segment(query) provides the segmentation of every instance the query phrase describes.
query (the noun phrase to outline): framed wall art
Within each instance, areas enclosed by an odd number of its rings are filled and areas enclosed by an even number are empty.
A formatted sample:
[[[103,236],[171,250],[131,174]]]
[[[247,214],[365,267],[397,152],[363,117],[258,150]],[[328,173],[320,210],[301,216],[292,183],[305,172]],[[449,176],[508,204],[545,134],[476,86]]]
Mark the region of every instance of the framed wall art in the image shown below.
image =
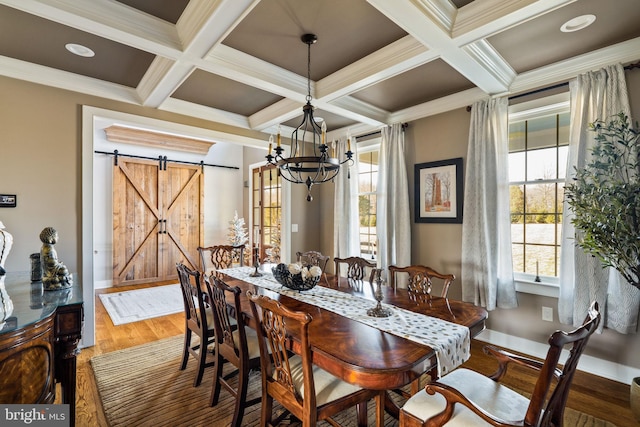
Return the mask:
[[[463,181],[463,158],[457,158],[446,160],[415,164],[415,216],[414,221],[420,223],[462,223]]]

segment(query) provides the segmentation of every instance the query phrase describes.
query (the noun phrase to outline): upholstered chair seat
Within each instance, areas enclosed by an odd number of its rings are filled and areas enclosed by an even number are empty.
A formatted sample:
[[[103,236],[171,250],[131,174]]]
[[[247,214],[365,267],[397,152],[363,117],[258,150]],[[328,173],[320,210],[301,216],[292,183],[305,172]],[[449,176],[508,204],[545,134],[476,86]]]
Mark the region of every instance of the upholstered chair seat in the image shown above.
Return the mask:
[[[320,406],[339,399],[361,390],[361,387],[353,385],[341,380],[328,372],[313,364],[313,374],[316,397],[316,404]],[[294,355],[289,360],[291,371],[292,379],[296,390],[300,396],[304,396],[303,366],[302,359],[299,355]]]
[[[459,368],[439,380],[440,383],[454,388],[495,418],[514,421],[523,420],[529,405],[529,400],[518,393],[483,375],[465,368]],[[446,399],[438,393],[430,397],[424,389],[414,395],[403,407],[403,411],[424,420],[444,410],[446,406]],[[446,425],[447,427],[464,426],[487,426],[491,425],[462,404],[455,405],[454,414],[451,419]]]

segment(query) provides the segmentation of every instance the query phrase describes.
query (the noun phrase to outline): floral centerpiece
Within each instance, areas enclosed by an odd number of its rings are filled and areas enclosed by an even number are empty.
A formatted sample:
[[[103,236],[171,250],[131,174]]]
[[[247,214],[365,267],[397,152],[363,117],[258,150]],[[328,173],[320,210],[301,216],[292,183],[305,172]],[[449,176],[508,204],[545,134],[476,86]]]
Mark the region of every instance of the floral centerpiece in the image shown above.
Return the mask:
[[[279,283],[288,288],[299,291],[302,291],[311,289],[317,285],[320,279],[322,272],[321,268],[317,266],[301,266],[300,264],[294,263],[288,265],[281,263],[272,268],[273,276]]]

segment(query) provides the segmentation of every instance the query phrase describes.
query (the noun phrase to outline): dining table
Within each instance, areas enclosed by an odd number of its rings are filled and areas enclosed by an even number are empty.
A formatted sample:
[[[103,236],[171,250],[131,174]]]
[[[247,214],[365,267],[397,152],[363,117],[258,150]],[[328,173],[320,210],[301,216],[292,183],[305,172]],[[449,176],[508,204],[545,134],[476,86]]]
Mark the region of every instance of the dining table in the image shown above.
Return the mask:
[[[276,281],[269,266],[265,265],[259,269],[252,267],[237,267],[219,270],[215,273],[229,285],[242,289],[242,310],[249,326],[256,329],[258,323],[253,319],[246,291],[265,295],[280,302],[290,309],[309,313],[312,318],[309,328],[309,340],[312,350],[313,363],[344,381],[369,389],[380,390],[383,395],[389,390],[402,388],[427,373],[437,376],[443,375],[465,362],[470,356],[470,340],[484,330],[488,312],[483,308],[469,303],[412,291],[402,288],[396,289],[367,281],[355,281],[329,274],[323,275],[317,286],[307,291],[296,291],[285,287]],[[378,302],[391,313],[388,317],[380,318],[367,315],[368,309],[378,307]],[[384,398],[384,409],[397,418],[399,409],[391,398]],[[290,341],[291,351],[298,352],[301,343],[293,332]],[[377,425],[382,426],[382,408],[377,408]]]

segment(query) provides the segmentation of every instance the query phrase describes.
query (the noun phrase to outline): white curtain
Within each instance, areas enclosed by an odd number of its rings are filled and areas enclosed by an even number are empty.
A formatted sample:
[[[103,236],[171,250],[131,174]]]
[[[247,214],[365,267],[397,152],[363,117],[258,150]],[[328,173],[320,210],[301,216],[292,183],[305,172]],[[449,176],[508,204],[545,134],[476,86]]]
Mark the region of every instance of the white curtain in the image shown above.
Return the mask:
[[[341,166],[341,170],[334,180],[335,185],[334,198],[334,256],[343,258],[351,256],[359,256],[360,252],[359,245],[359,223],[358,200],[358,167],[357,144],[355,138],[351,138],[350,148],[353,153],[354,164],[350,166],[348,161]],[[341,139],[335,143],[336,153],[344,153],[347,151],[347,139]]]
[[[591,301],[597,299],[601,308],[605,308],[604,322],[600,323],[600,331],[605,326],[622,333],[632,333],[636,331],[640,301],[640,292],[632,286],[628,285],[615,269],[602,267],[598,259],[584,253],[582,249],[576,247],[574,238],[575,230],[571,221],[573,216],[565,199],[563,207],[562,240],[560,278],[560,295],[558,305],[559,318],[561,322],[578,326],[581,322]],[[571,105],[570,140],[566,179],[566,183],[571,183],[575,175],[575,168],[583,168],[590,161],[591,151],[595,143],[595,133],[588,130],[588,124],[598,119],[605,120],[622,111],[630,117],[630,108],[623,66],[618,64],[605,67],[600,70],[583,74],[570,82]]]
[[[463,224],[462,231],[462,268],[461,275],[463,300],[492,310],[496,308],[512,308],[517,306],[515,287],[513,278],[510,223],[508,172],[508,101],[505,97],[476,102],[472,106],[465,180]]]
[[[407,172],[406,168],[404,132],[400,123],[381,129],[381,141],[378,170],[376,220],[376,227],[378,242],[378,267],[386,270],[389,265],[408,266],[411,262],[411,246],[410,213]]]

